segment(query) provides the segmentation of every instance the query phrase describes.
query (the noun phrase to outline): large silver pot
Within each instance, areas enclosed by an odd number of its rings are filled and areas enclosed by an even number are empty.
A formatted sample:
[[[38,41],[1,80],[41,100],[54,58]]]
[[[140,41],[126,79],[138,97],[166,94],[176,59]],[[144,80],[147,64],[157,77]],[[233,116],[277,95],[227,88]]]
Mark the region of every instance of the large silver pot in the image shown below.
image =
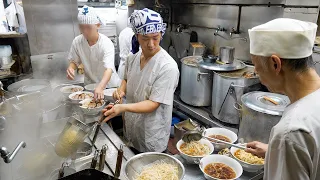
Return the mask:
[[[26,79],[19,81],[12,84],[8,86],[8,90],[11,92],[17,94],[15,95],[23,94],[40,91],[43,92],[47,92],[51,91],[51,86],[50,81],[43,79]]]
[[[213,116],[223,122],[231,124],[239,124],[240,116],[239,118],[239,113],[234,107],[235,103],[240,102],[240,98],[244,93],[259,89],[260,85],[258,77],[254,75],[250,78],[243,77],[244,73],[253,73],[255,68],[249,66],[241,70],[230,72],[214,72],[213,78],[212,101],[212,112]]]
[[[271,130],[280,120],[283,112],[286,106],[290,104],[290,101],[287,96],[282,95],[278,94],[263,92],[259,92],[251,92],[246,94],[241,97],[242,107],[239,109],[241,113],[241,119],[238,136],[240,142],[244,142],[259,141],[264,143],[268,143]],[[276,105],[269,101],[264,98],[266,97],[270,98],[279,105]]]
[[[211,102],[212,77],[212,71],[208,70],[198,67],[198,62],[202,61],[203,60],[201,56],[189,56],[182,59],[181,60],[182,64],[181,71],[181,84],[180,97],[182,101],[190,105],[195,106],[210,106]]]

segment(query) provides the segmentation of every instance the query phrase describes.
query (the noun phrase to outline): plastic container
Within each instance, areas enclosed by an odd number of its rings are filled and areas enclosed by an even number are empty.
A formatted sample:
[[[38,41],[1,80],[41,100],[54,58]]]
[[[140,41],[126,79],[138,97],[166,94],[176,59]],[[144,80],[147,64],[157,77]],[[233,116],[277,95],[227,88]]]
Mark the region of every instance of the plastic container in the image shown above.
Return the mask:
[[[170,136],[172,139],[174,136],[174,125],[180,122],[180,119],[176,117],[172,117],[172,121],[171,125]]]
[[[12,55],[12,49],[10,45],[0,45],[0,57],[8,57]]]

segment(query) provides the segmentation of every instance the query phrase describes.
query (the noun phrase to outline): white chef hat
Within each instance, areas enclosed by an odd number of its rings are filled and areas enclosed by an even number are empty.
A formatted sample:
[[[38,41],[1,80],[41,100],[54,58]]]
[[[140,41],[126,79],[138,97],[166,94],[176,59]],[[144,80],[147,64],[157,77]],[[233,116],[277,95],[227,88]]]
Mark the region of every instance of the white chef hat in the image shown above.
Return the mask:
[[[95,11],[93,7],[90,7],[86,5],[84,6],[79,11],[78,16],[78,20],[79,24],[101,24],[101,21],[99,17]]]
[[[312,51],[316,34],[317,29],[317,25],[313,23],[301,21],[293,19],[285,18],[278,18],[280,19],[275,19],[264,24],[255,27],[249,30],[250,44],[250,53],[254,55],[269,57],[272,55],[276,55],[281,58],[290,59],[296,59],[308,57],[312,54]]]

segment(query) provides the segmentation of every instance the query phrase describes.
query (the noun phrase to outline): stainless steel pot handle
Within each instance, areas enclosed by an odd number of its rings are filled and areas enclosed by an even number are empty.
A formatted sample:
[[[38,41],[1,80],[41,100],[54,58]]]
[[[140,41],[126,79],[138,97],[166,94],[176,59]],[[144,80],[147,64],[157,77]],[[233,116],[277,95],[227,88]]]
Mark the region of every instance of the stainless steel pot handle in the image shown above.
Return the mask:
[[[204,73],[198,72],[197,77],[197,81],[200,81],[201,75],[211,75],[208,73]]]
[[[233,107],[238,111],[242,111],[242,105],[236,102],[237,103],[234,103]]]

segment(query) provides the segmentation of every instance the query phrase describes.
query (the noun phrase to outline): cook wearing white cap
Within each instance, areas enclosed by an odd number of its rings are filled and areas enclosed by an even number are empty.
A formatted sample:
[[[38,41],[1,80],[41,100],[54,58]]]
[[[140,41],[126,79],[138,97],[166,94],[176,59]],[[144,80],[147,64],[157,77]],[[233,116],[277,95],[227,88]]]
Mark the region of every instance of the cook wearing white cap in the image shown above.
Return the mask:
[[[165,151],[169,140],[171,123],[172,117],[173,99],[174,92],[178,84],[179,76],[179,69],[174,59],[163,49],[159,45],[166,28],[161,17],[158,13],[148,9],[134,11],[130,18],[132,28],[135,33],[132,44],[133,44],[132,50],[133,54],[128,57],[125,67],[124,79],[121,86],[114,94],[114,99],[119,99],[125,95],[127,104],[118,104],[114,106],[109,110],[104,110],[107,121],[114,117],[118,114],[124,112],[124,134],[130,145],[136,153],[143,152],[161,152]]]
[[[250,52],[252,56],[252,61],[259,76],[261,81],[270,91],[287,95],[292,103],[285,110],[279,123],[272,129],[268,145],[258,142],[252,142],[247,145],[247,151],[265,158],[264,180],[276,180],[280,179],[287,180],[320,180],[320,79],[314,68],[314,63],[312,59],[313,47],[317,29],[317,24],[291,19],[282,18],[273,20],[265,24],[253,28],[249,30],[250,42]]]
[[[95,90],[95,98],[103,98],[104,96],[103,90],[107,87],[117,87],[120,85],[121,81],[115,69],[114,62],[114,46],[111,40],[106,36],[97,32],[102,22],[92,7],[84,6],[79,12],[78,17],[79,27],[81,34],[74,39],[68,57],[70,64],[67,70],[67,74],[68,78],[73,80],[75,75],[75,71],[80,64],[82,63],[84,67],[85,79],[85,84],[99,83]]]

